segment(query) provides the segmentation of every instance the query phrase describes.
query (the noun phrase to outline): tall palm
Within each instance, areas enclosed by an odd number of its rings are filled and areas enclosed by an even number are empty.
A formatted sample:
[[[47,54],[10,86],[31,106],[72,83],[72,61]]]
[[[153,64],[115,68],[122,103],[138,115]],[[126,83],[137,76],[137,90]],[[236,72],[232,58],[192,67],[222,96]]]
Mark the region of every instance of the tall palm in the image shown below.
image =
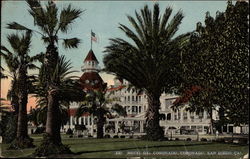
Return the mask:
[[[47,105],[48,105],[47,117],[46,128],[46,133],[48,137],[44,137],[44,144],[53,143],[57,148],[59,144],[62,145],[61,141],[60,132],[56,125],[58,122],[56,116],[58,116],[59,110],[58,108],[59,106],[57,98],[59,92],[58,89],[58,82],[51,80],[50,73],[55,71],[55,63],[57,63],[58,57],[58,53],[56,45],[60,39],[58,36],[59,32],[63,33],[67,33],[70,28],[71,24],[80,16],[82,12],[81,10],[72,8],[70,4],[67,8],[63,8],[58,17],[58,9],[56,5],[53,1],[49,1],[45,8],[41,5],[39,0],[26,0],[29,6],[29,12],[34,20],[34,25],[38,27],[39,31],[28,28],[22,25],[15,22],[8,24],[8,29],[23,30],[27,30],[35,32],[41,35],[42,40],[47,44],[46,52],[45,55],[44,62],[46,73],[45,75],[46,79],[46,88],[45,86],[48,101]],[[72,38],[70,39],[63,39],[63,45],[67,48],[77,48],[80,41],[78,38]],[[51,140],[48,143],[47,140]],[[43,146],[46,148],[48,146]]]
[[[189,34],[181,35],[177,37],[174,37],[175,33],[177,32],[183,18],[183,15],[181,11],[174,15],[172,20],[168,23],[169,18],[172,12],[170,7],[166,8],[163,16],[160,16],[159,4],[154,5],[153,14],[147,5],[141,10],[141,15],[135,10],[136,19],[130,16],[127,16],[129,21],[132,25],[135,32],[121,23],[119,27],[129,39],[129,42],[120,38],[110,39],[110,45],[106,47],[105,53],[107,53],[104,58],[104,63],[107,71],[127,80],[136,87],[144,90],[147,95],[148,103],[148,107],[146,115],[146,136],[148,140],[158,140],[163,138],[164,133],[159,124],[159,114],[160,102],[159,98],[162,92],[171,92],[175,86],[177,86],[181,79],[179,73],[181,56],[179,54],[179,50],[181,49],[181,45],[188,39]]]
[[[66,124],[64,123],[68,121],[68,115],[67,110],[68,112],[69,103],[72,101],[81,101],[84,97],[84,93],[81,88],[79,83],[77,81],[77,77],[75,76],[71,76],[71,74],[77,72],[71,70],[72,68],[71,62],[68,60],[66,60],[65,56],[60,56],[57,63],[56,68],[50,75],[53,81],[56,81],[58,84],[58,89],[60,90],[60,94],[58,94],[59,110],[59,115],[56,117],[60,119],[59,122],[61,122],[57,125],[60,130],[60,126]],[[44,113],[46,113],[48,108],[47,106],[48,100],[44,88],[46,84],[45,81],[45,72],[44,65],[42,65],[40,69],[40,71],[35,83],[35,88],[34,95],[37,99],[37,107],[36,111],[34,111],[38,124],[46,124],[46,120],[44,120],[44,117],[48,116]]]
[[[27,74],[28,69],[33,69],[37,67],[32,63],[34,62],[38,59],[40,55],[35,56],[31,57],[29,54],[29,50],[31,41],[31,32],[27,32],[21,36],[17,34],[11,34],[7,37],[8,41],[12,48],[13,52],[12,52],[4,46],[1,46],[1,55],[5,60],[8,64],[8,59],[14,59],[15,63],[14,62],[15,67],[9,67],[9,69],[11,69],[15,68],[17,70],[10,71],[13,72],[15,76],[12,78],[15,79],[12,84],[15,86],[13,89],[17,89],[12,91],[11,93],[15,95],[18,101],[18,114],[17,131],[16,140],[11,144],[11,148],[22,148],[31,147],[33,146],[32,141],[29,137],[28,134],[27,129],[27,110],[28,88],[28,72]]]
[[[97,120],[96,124],[97,126],[97,138],[103,138],[103,129],[106,119],[106,117],[111,117],[110,109],[109,109],[108,105],[112,103],[113,99],[109,98],[110,97],[106,95],[106,91],[91,91],[85,96],[84,101],[77,110],[76,115],[78,118],[84,113],[88,113],[93,115]],[[116,104],[111,107],[111,109],[112,109],[118,113],[120,115],[125,116],[127,115],[125,109],[123,109],[121,105]]]

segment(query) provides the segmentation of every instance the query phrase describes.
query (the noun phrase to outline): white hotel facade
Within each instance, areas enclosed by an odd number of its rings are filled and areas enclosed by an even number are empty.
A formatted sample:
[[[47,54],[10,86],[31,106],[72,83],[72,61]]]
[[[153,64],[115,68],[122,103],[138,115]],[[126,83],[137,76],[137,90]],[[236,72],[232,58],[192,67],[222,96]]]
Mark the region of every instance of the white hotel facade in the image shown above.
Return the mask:
[[[114,98],[119,99],[112,104],[118,103],[126,109],[127,115],[126,117],[121,117],[117,116],[117,118],[107,119],[104,128],[104,134],[124,134],[124,128],[122,131],[121,125],[125,126],[127,130],[131,133],[141,135],[145,133],[144,129],[145,127],[145,114],[147,110],[148,106],[147,101],[147,97],[145,93],[138,94],[137,90],[129,89],[128,88],[129,83],[125,80],[121,81],[116,79],[114,81],[114,85],[108,88],[108,93],[112,92],[110,98]],[[168,135],[170,133],[182,134],[181,130],[185,130],[187,132],[193,132],[201,134],[206,134],[210,132],[211,120],[209,114],[205,111],[198,114],[192,112],[186,111],[187,105],[174,112],[172,108],[173,103],[178,96],[171,94],[167,94],[163,93],[160,98],[161,105],[160,108],[160,114],[165,114],[165,119],[160,120],[160,126],[162,126],[164,130],[165,135]],[[99,70],[98,61],[95,56],[93,51],[91,49],[84,61],[84,65],[82,68],[83,74],[79,81],[82,83],[83,90],[85,91],[91,88],[96,89],[100,87],[106,87],[106,85],[98,74]],[[76,110],[79,106],[79,103],[75,102],[71,103],[69,112],[70,118],[69,122],[64,126],[64,130],[69,129],[67,128],[75,129],[75,125],[84,125],[87,129],[86,133],[95,136],[96,132],[96,128],[95,119],[92,114],[83,114],[78,120],[74,115]],[[228,125],[222,128],[222,132],[226,133],[231,132],[237,133],[239,128]],[[216,121],[219,119],[218,112],[214,110],[212,114],[212,119]],[[248,133],[248,127],[247,130],[242,130]],[[115,111],[111,113],[115,116]],[[113,129],[108,129],[111,125]],[[108,106],[111,107],[112,103]]]

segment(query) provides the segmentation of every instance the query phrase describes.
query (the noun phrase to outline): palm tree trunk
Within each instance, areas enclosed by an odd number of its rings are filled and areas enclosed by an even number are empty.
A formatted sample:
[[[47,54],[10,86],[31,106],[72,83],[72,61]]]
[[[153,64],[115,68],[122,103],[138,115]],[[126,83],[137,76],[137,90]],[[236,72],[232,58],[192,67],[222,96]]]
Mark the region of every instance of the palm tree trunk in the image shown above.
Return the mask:
[[[46,133],[43,138],[41,145],[35,150],[34,155],[37,156],[46,156],[58,154],[67,154],[72,153],[69,148],[69,147],[62,144],[61,140],[60,129],[61,123],[59,107],[58,94],[60,93],[57,87],[57,83],[56,82],[51,80],[52,73],[55,71],[55,67],[58,61],[58,52],[53,42],[47,48],[44,60],[45,70],[46,74],[45,75],[46,84],[47,98],[47,112],[46,129]]]
[[[153,93],[149,92],[147,93],[148,103],[148,107],[146,115],[146,139],[149,140],[154,140],[154,141],[158,140],[162,140],[164,137],[164,132],[162,128],[159,123],[159,114],[160,102],[159,97],[160,99],[160,93]]]
[[[33,142],[32,144],[33,140],[28,136],[28,126],[27,121],[28,123],[27,116],[27,104],[28,100],[27,83],[27,70],[25,66],[23,65],[22,64],[19,68],[18,85],[18,106],[19,104],[18,113],[17,131],[16,140],[11,144],[10,148],[25,148],[34,147]]]
[[[49,136],[51,141],[56,144],[61,143],[60,128],[61,123],[60,122],[59,106],[59,102],[57,98],[57,91],[55,88],[54,90],[50,90],[50,92],[48,94],[48,109],[47,113],[46,128],[46,132]]]
[[[18,118],[19,106],[19,102],[17,92],[16,90],[17,86],[17,79],[15,75],[12,82],[11,91],[11,105],[14,110],[14,116],[13,116],[15,121],[14,124],[15,130],[14,128],[15,133],[15,137],[14,135],[12,141],[14,140],[17,135],[17,128]]]
[[[99,116],[98,117],[97,121],[98,119],[97,124],[97,138],[103,138],[104,134],[103,131],[104,123],[105,119],[103,115]]]
[[[47,48],[44,61],[45,65],[46,73],[47,91],[47,98],[48,102],[47,107],[48,107],[46,125],[46,131],[47,135],[49,135],[50,140],[56,144],[57,144],[61,143],[60,130],[60,128],[58,131],[59,123],[59,115],[58,117],[59,111],[59,102],[57,98],[58,94],[58,91],[55,82],[51,80],[51,76],[54,71],[55,71],[55,67],[57,63],[58,59],[58,53],[57,49],[54,44],[50,44]]]

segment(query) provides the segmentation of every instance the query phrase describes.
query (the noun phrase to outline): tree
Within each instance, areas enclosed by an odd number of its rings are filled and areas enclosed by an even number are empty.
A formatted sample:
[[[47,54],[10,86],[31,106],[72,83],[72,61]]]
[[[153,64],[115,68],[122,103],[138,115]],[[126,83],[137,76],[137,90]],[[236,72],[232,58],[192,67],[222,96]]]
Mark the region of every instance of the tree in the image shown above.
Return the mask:
[[[60,92],[61,92],[58,98],[59,104],[60,115],[58,116],[60,119],[60,125],[65,125],[69,118],[68,115],[68,108],[71,101],[82,101],[85,95],[81,88],[80,84],[77,81],[76,76],[71,76],[72,73],[77,72],[71,70],[72,68],[70,60],[66,60],[65,56],[60,56],[59,60],[57,64],[56,69],[53,73],[51,73],[52,80],[56,81],[56,79],[59,86]],[[46,125],[46,119],[47,105],[48,101],[46,97],[46,92],[44,89],[45,84],[46,86],[45,79],[45,72],[44,65],[42,65],[40,69],[39,74],[34,83],[35,88],[33,97],[36,97],[37,101],[36,100],[37,105],[36,109],[32,109],[30,116],[31,121],[35,123],[37,126],[41,124]]]
[[[110,112],[110,110],[116,111],[119,115],[125,116],[127,115],[125,109],[123,109],[123,107],[117,104],[112,105],[111,109],[107,107],[109,103],[110,105],[114,100],[115,99],[110,99],[108,95],[106,95],[106,91],[90,91],[86,96],[83,103],[80,106],[77,110],[76,115],[77,118],[79,118],[82,114],[87,113],[91,114],[98,119],[97,120],[96,125],[97,123],[97,138],[103,138],[103,128],[107,117],[111,117],[112,116]]]
[[[12,88],[16,90],[12,90],[14,95],[11,95],[11,97],[15,96],[15,100],[17,100],[18,104],[18,112],[17,131],[16,138],[12,143],[9,148],[17,149],[22,148],[33,147],[32,141],[34,141],[28,136],[27,115],[27,110],[28,88],[28,72],[27,74],[28,69],[33,69],[37,67],[32,63],[35,62],[40,56],[41,55],[33,56],[34,57],[29,56],[29,51],[31,40],[31,32],[27,32],[21,36],[17,34],[11,34],[7,36],[8,41],[12,48],[13,52],[12,52],[4,46],[1,46],[1,56],[4,57],[5,61],[7,62],[8,67],[10,70],[15,68],[17,70],[12,70],[13,75],[13,84]],[[9,62],[13,62],[14,59],[14,63],[10,64],[8,64]]]
[[[249,47],[247,30],[248,30],[247,15],[248,17],[248,4],[245,2],[237,2],[234,6],[231,1],[228,1],[228,5],[226,11],[223,13],[217,12],[215,18],[210,16],[209,12],[206,13],[205,26],[201,26],[201,22],[197,23],[196,33],[191,37],[190,41],[182,51],[183,57],[183,73],[184,81],[180,92],[183,92],[183,97],[187,96],[187,90],[193,91],[189,88],[196,86],[200,87],[199,91],[193,92],[186,102],[190,101],[192,109],[196,110],[201,109],[206,109],[209,113],[217,107],[224,111],[223,120],[225,122],[237,125],[248,123],[249,96],[248,87],[249,89],[248,55]],[[219,114],[223,114],[221,110]]]
[[[70,4],[65,8],[63,8],[58,17],[58,9],[56,5],[52,0],[48,2],[44,9],[39,0],[26,0],[29,6],[29,14],[33,17],[34,21],[34,25],[38,27],[39,31],[31,29],[15,22],[9,23],[8,26],[9,29],[22,30],[26,30],[34,32],[40,34],[42,39],[47,46],[44,61],[46,87],[45,86],[48,103],[47,119],[46,126],[46,135],[45,135],[42,143],[43,147],[38,148],[35,155],[39,156],[43,155],[47,155],[55,153],[59,154],[64,153],[71,153],[68,147],[63,145],[61,141],[60,130],[59,120],[57,117],[59,114],[59,107],[58,94],[61,92],[58,88],[58,82],[51,80],[50,74],[56,69],[55,63],[57,63],[58,59],[58,53],[56,45],[60,39],[58,36],[59,32],[63,33],[67,33],[70,28],[71,24],[81,15],[82,11],[79,9],[73,9]],[[78,38],[71,38],[69,39],[63,39],[63,44],[65,48],[77,48],[80,41]],[[52,151],[48,150],[50,148],[57,151]]]
[[[175,33],[177,32],[183,18],[183,15],[181,11],[174,15],[172,20],[168,23],[172,10],[170,7],[166,8],[162,18],[160,15],[159,4],[154,5],[153,14],[150,10],[147,5],[141,10],[141,14],[135,11],[137,21],[132,17],[128,15],[128,19],[136,33],[121,23],[119,28],[123,31],[130,41],[126,41],[120,38],[110,39],[111,43],[108,47],[107,45],[105,52],[107,53],[104,58],[104,62],[107,72],[111,72],[120,78],[126,79],[128,81],[134,86],[145,91],[148,101],[148,107],[146,115],[146,138],[149,140],[158,140],[164,138],[164,132],[159,123],[159,114],[160,102],[159,98],[164,91],[167,93],[172,92],[178,84],[181,77],[179,72],[180,60],[179,52],[183,44],[188,38],[189,34],[181,35],[177,37],[174,37]]]

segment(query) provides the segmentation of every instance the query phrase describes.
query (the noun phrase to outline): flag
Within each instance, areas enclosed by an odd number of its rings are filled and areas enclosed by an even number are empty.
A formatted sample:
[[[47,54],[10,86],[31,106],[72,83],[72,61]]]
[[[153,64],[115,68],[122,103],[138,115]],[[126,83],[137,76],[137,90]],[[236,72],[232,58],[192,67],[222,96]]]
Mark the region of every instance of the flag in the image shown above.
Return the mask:
[[[97,38],[95,33],[91,31],[91,40],[97,42]]]

